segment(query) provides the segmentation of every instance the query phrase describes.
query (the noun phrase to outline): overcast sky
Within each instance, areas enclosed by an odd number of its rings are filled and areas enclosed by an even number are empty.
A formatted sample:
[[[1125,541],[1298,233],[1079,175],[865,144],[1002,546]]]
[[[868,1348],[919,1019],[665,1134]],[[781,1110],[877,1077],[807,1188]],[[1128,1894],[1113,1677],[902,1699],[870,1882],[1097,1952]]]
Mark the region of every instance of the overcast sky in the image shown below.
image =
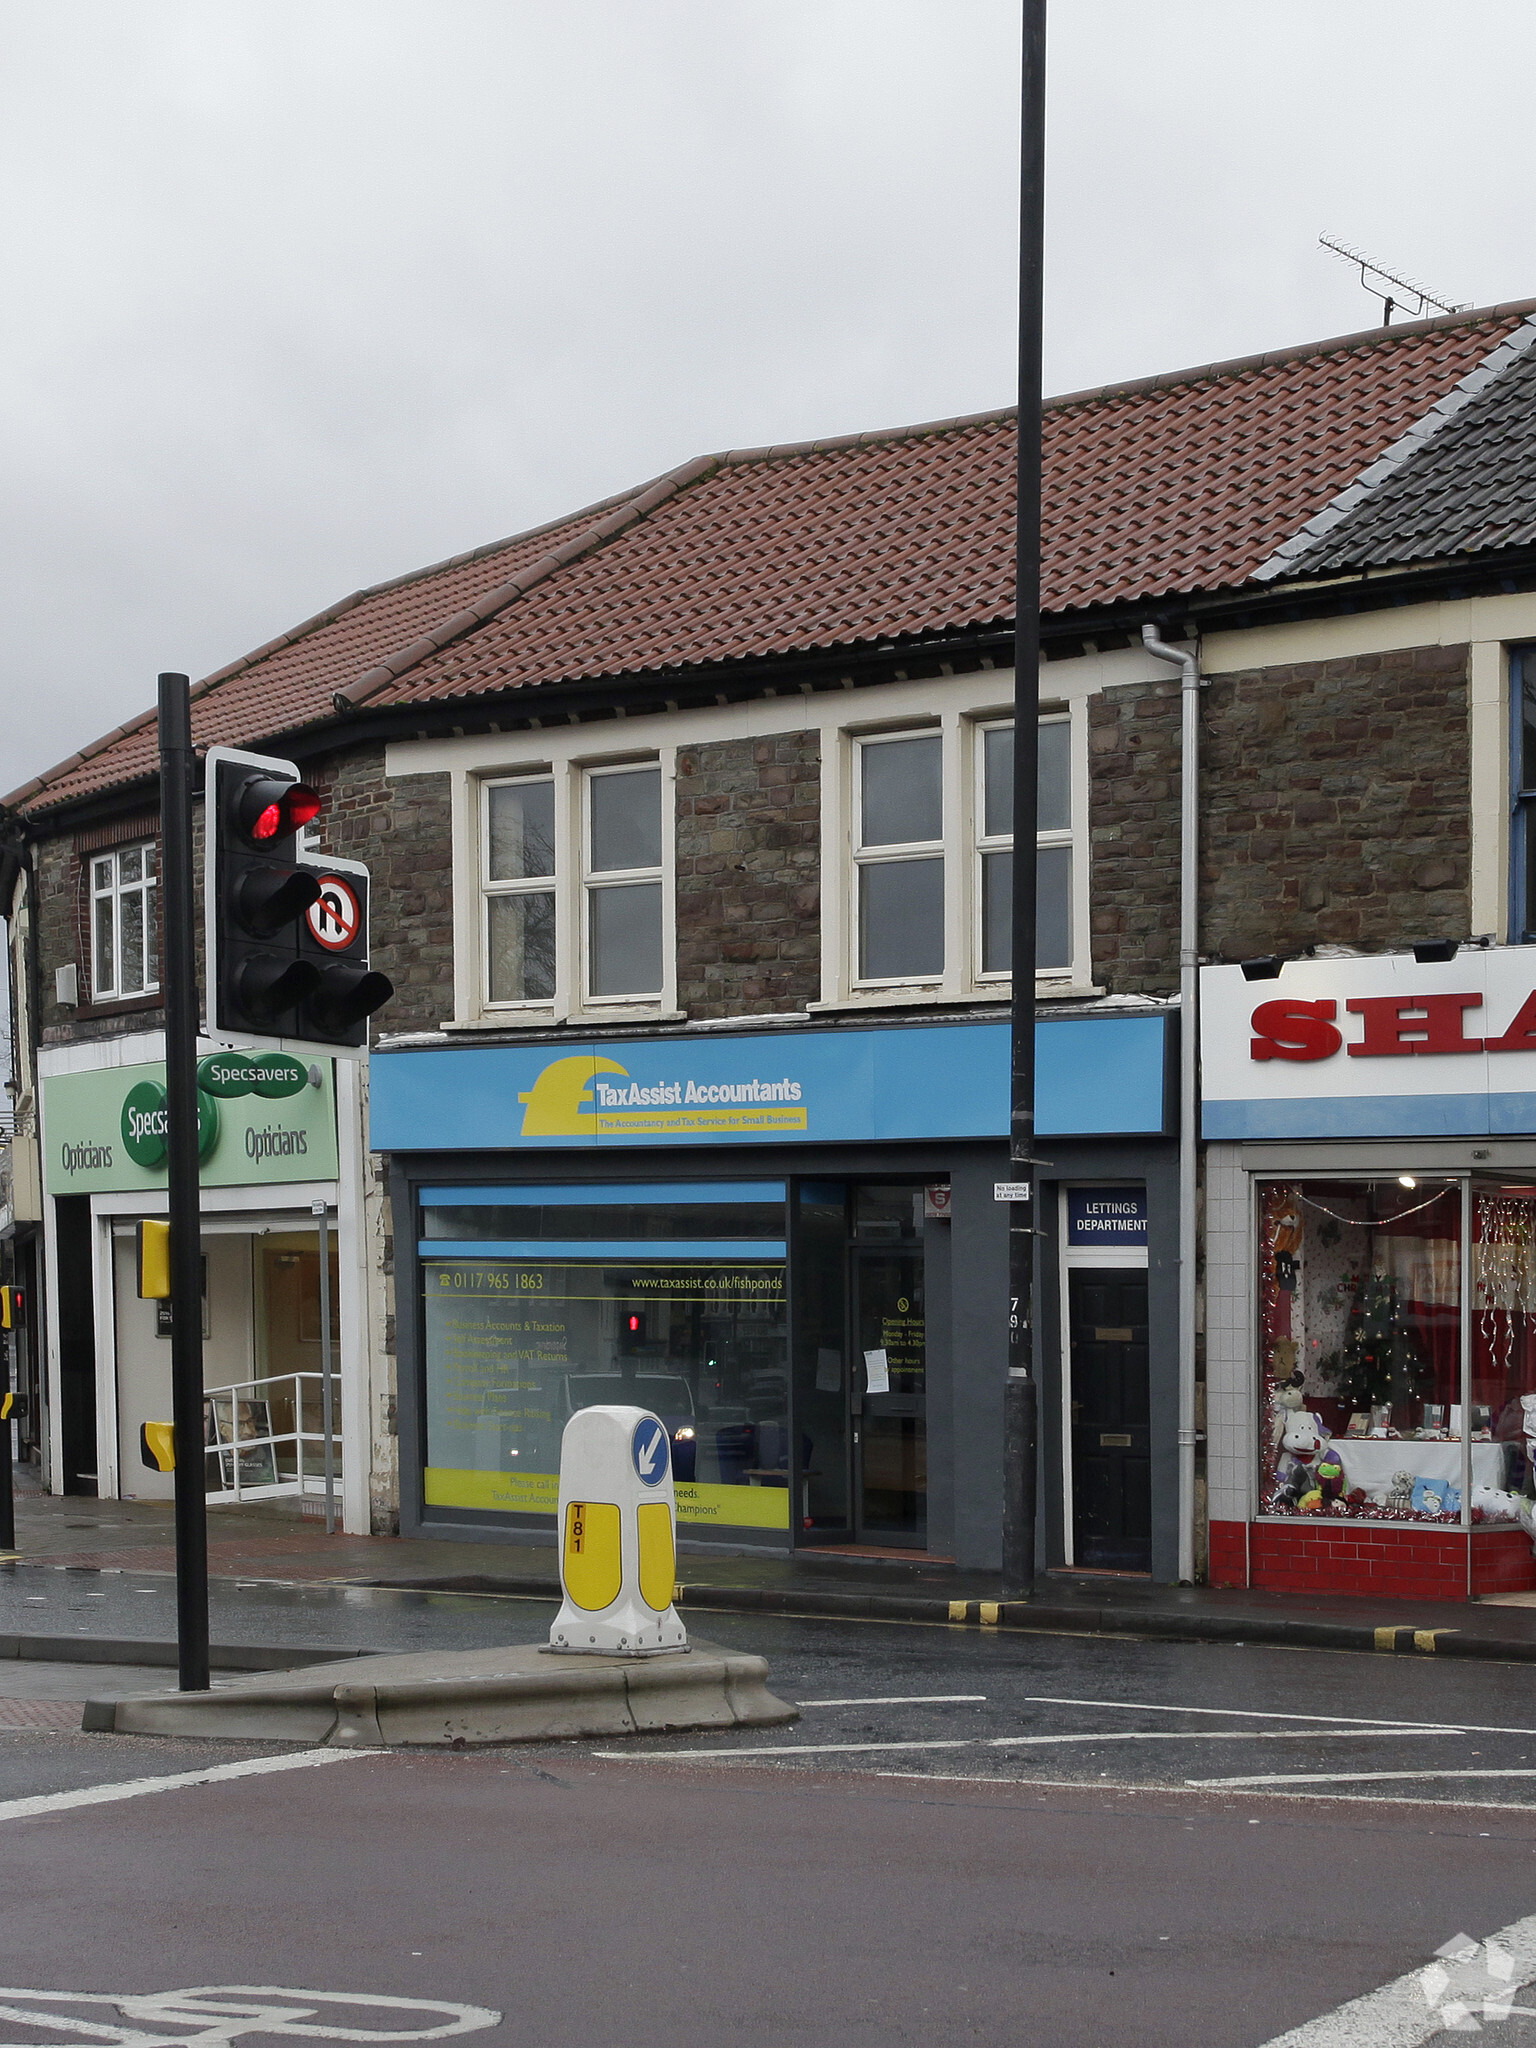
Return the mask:
[[[0,792],[150,704],[159,668],[206,674],[351,590],[549,518],[707,450],[931,419],[1012,401],[1018,32],[1015,0],[0,0]],[[1065,390],[1357,329],[1379,317],[1348,267],[1315,246],[1328,229],[1463,304],[1533,296],[1529,81],[1536,69],[1536,6],[1511,0],[1052,0],[1047,389]]]

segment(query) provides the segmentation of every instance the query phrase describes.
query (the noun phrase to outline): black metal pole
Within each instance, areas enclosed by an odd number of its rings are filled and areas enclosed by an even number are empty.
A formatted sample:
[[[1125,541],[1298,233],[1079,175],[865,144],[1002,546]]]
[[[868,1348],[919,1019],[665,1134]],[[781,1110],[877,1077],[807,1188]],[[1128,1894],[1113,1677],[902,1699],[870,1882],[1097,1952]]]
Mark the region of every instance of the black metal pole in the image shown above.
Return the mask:
[[[0,1339],[4,1347],[3,1368],[0,1372],[0,1551],[15,1551],[14,1482],[12,1444],[13,1424],[11,1412],[15,1404],[10,1398],[13,1381],[13,1360],[18,1348],[16,1331],[13,1327],[8,1340]]]
[[[1039,622],[1041,589],[1042,314],[1043,310],[1046,0],[1024,0],[1022,75],[1014,749],[1014,835],[1012,873],[1012,1024],[1010,1177],[1027,1198],[1011,1202],[1009,1212],[1009,1353],[1004,1405],[1003,1589],[1006,1597],[1029,1597],[1034,1581],[1039,1390],[1034,1377],[1035,1161],[1035,1007]]]
[[[195,953],[191,800],[194,763],[190,730],[189,679],[180,673],[159,675],[162,836],[162,912],[164,924],[166,1076],[171,1288],[171,1359],[175,1445],[175,1512],[179,1686],[184,1691],[208,1690],[210,1678],[203,1395],[201,1246],[196,1065],[198,1016]]]

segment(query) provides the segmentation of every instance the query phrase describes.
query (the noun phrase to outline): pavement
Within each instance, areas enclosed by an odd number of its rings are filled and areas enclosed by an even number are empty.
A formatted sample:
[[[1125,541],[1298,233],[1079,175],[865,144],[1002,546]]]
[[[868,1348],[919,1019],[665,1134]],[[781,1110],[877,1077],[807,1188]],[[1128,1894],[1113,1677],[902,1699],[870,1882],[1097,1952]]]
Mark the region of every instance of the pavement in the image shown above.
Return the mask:
[[[848,1620],[950,1622],[1058,1633],[1103,1633],[1167,1640],[1262,1641],[1320,1648],[1536,1661],[1536,1601],[1423,1602],[1153,1585],[1143,1579],[1051,1573],[1040,1577],[1029,1602],[1005,1601],[996,1575],[961,1571],[939,1560],[802,1551],[789,1556],[691,1550],[680,1553],[678,1608],[684,1613],[819,1614]],[[552,1544],[326,1535],[322,1523],[279,1503],[250,1509],[217,1508],[209,1516],[209,1567],[214,1580],[238,1587],[329,1585],[484,1596],[550,1598],[557,1590],[555,1553]],[[101,1501],[27,1493],[17,1495],[18,1561],[83,1574],[166,1576],[174,1572],[170,1503]]]

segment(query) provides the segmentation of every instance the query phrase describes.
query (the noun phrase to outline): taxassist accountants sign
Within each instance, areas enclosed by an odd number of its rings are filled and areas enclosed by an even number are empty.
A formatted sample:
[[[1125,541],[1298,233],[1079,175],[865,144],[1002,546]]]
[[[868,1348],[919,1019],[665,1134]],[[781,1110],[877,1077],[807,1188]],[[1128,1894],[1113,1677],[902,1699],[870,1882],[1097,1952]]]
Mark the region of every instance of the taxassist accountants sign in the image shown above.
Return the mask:
[[[1536,948],[1464,948],[1450,961],[1419,963],[1411,954],[1287,962],[1276,978],[1250,983],[1236,966],[1202,969],[1201,1055],[1203,1135],[1212,1140],[1344,1136],[1524,1135],[1536,1132]]]
[[[379,1050],[371,1061],[370,1123],[373,1148],[394,1153],[640,1144],[890,1140],[927,1137],[1001,1138],[1008,1129],[1009,1030],[1005,1024],[695,1034],[595,1045]],[[1040,1022],[1037,1031],[1037,1129],[1041,1135],[1161,1135],[1174,1115],[1168,1014],[1152,1010]]]
[[[338,1172],[332,1063],[302,1064],[282,1054],[250,1060],[223,1052],[200,1063],[198,1105],[201,1180],[209,1187],[334,1180]],[[50,1195],[165,1190],[167,1180],[164,1066],[156,1063],[54,1075],[43,1080],[43,1150],[45,1185]]]

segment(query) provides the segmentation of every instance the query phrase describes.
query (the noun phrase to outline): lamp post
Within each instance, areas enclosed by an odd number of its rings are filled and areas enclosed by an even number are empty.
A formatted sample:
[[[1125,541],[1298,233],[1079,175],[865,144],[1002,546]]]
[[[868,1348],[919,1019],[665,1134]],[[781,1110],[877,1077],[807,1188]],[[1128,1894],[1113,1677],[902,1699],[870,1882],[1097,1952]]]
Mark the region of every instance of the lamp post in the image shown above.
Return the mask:
[[[1015,1196],[1009,1205],[1009,1341],[1004,1403],[1003,1591],[1008,1597],[1028,1597],[1035,1576],[1035,1547],[1038,1392],[1034,1377],[1035,1155],[1035,1005],[1039,626],[1041,593],[1042,330],[1044,231],[1046,0],[1023,0],[1023,27],[1019,276],[1017,509],[1012,894],[1012,1034],[1009,1173]]]

